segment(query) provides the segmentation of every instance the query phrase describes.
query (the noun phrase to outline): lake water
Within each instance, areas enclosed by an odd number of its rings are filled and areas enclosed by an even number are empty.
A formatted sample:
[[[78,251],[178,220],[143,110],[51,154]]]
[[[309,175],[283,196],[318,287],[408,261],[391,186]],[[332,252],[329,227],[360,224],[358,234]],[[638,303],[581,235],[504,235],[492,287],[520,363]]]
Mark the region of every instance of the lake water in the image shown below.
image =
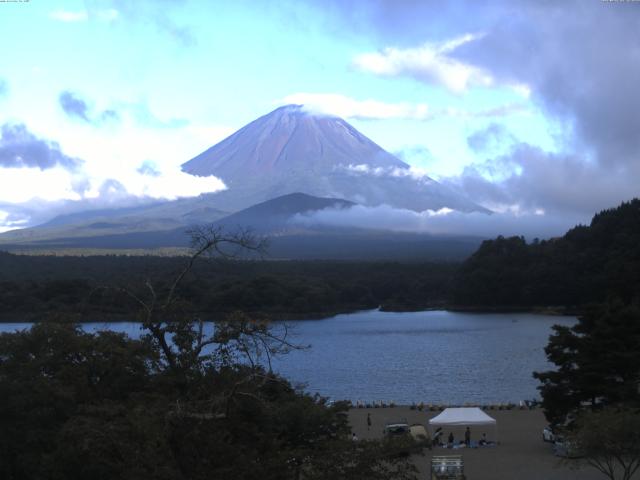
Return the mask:
[[[307,391],[336,399],[395,402],[405,404],[414,402],[458,404],[512,402],[539,397],[536,387],[539,383],[531,377],[532,371],[550,369],[543,352],[553,324],[572,325],[576,318],[526,314],[485,314],[438,311],[414,312],[382,312],[374,310],[340,315],[321,320],[291,321],[293,341],[299,344],[309,344],[311,348],[290,353],[274,363],[274,368],[295,383],[305,383]],[[137,337],[140,333],[139,323],[91,323],[84,326],[89,332],[107,328]],[[0,332],[28,328],[29,323],[0,324]]]

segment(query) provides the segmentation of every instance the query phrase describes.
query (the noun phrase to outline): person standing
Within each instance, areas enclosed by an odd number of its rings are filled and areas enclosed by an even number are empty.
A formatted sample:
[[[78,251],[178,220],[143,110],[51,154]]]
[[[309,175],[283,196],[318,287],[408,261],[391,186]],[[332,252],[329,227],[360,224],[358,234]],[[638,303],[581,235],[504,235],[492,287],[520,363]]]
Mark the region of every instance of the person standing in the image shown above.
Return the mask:
[[[367,412],[367,430],[369,431],[371,427],[372,423],[371,417],[369,412],[368,414]]]
[[[432,440],[433,446],[439,446],[440,444],[440,436],[443,434],[442,429],[441,427],[438,427],[434,433],[433,442]]]
[[[471,436],[470,429],[467,425],[464,436],[464,440],[466,447],[470,447],[470,438]]]

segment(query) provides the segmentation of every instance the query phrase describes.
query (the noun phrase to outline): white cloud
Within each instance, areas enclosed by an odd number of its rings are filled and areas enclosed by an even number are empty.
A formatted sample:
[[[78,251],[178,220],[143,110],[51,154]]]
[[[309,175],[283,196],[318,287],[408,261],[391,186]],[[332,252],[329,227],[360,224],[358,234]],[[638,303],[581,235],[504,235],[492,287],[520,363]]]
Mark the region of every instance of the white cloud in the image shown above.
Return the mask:
[[[429,108],[427,104],[421,103],[416,104],[404,102],[396,103],[388,103],[370,99],[364,100],[357,100],[340,94],[330,93],[307,93],[301,92],[287,96],[278,103],[291,104],[302,104],[311,112],[338,116],[344,118],[367,119],[405,119],[424,120],[429,118]]]
[[[151,200],[169,200],[219,191],[226,187],[217,177],[195,177],[180,171],[180,165],[230,134],[233,129],[216,125],[187,125],[181,128],[154,129],[141,127],[126,115],[121,125],[100,129],[71,122],[62,122],[56,125],[55,139],[63,153],[84,160],[74,169],[66,169],[59,165],[44,170],[22,166],[21,168],[0,168],[0,203],[2,210],[10,213],[9,217],[0,218],[0,229],[22,228],[43,222],[59,214],[96,208],[127,206]],[[37,119],[29,127],[37,138],[44,138],[51,134],[50,125]],[[154,164],[156,174],[150,175],[137,170],[144,161]]]
[[[565,215],[550,215],[540,211],[525,211],[516,205],[504,212],[489,215],[484,213],[463,213],[445,208],[437,211],[431,210],[420,212],[394,208],[387,205],[372,207],[357,205],[347,209],[327,209],[308,214],[297,214],[293,220],[297,224],[363,228],[372,230],[386,229],[399,232],[411,232],[446,235],[480,236],[487,238],[493,238],[498,235],[510,236],[515,235],[523,235],[531,239],[536,237],[545,238],[560,235],[577,223],[588,221],[588,217],[575,216],[570,218]]]
[[[459,47],[482,38],[484,34],[467,34],[447,41],[433,43],[429,42],[419,47],[404,49],[389,47],[380,52],[359,54],[354,58],[353,64],[362,70],[382,76],[396,76],[407,75],[422,81],[442,85],[454,93],[463,93],[473,86],[491,87],[496,81],[489,71],[465,63],[448,55]]]
[[[144,175],[138,172],[132,173],[125,178],[122,182],[128,194],[140,197],[149,197],[159,199],[167,199],[171,200],[181,197],[188,197],[197,196],[204,193],[211,193],[225,189],[226,187],[222,181],[216,177],[212,176],[204,177],[196,177],[183,172],[178,167],[173,167],[160,172],[155,176]]]
[[[0,169],[0,205],[4,206],[0,213],[0,232],[18,228],[28,227],[47,220],[61,213],[69,213],[107,207],[112,208],[129,206],[156,200],[174,200],[178,198],[197,196],[201,194],[217,192],[226,188],[223,182],[215,177],[195,177],[180,171],[177,167],[169,168],[153,176],[135,171],[119,173],[118,179],[88,176],[84,173],[71,172],[59,167],[43,171],[37,168],[8,168]]]
[[[92,199],[102,197],[104,201],[115,202],[131,196],[170,200],[182,197],[189,197],[219,191],[226,188],[223,182],[215,177],[195,177],[181,171],[176,167],[168,168],[154,176],[145,175],[134,170],[119,173],[117,182],[109,178],[90,176],[85,173],[72,172],[60,167],[47,170],[36,168],[4,168],[0,170],[0,202],[19,204],[39,200],[47,201]]]
[[[4,168],[0,170],[0,202],[15,203],[22,203],[37,198],[49,201],[62,199],[73,200],[81,199],[79,194],[73,190],[73,174],[63,167],[58,166],[44,171],[37,168]]]
[[[84,172],[89,176],[103,179],[114,178],[120,179],[122,175],[130,175],[145,161],[153,161],[161,171],[171,171],[234,132],[232,128],[220,125],[190,124],[180,128],[157,128],[141,126],[125,111],[120,124],[106,128],[95,129],[90,125],[80,125],[75,122],[64,122],[56,125],[55,139],[67,155],[84,160]],[[48,124],[34,121],[30,128],[43,136],[50,131]]]
[[[355,175],[365,175],[379,177],[386,176],[399,178],[406,177],[410,177],[416,180],[420,180],[427,184],[435,181],[429,177],[426,169],[410,166],[409,168],[391,167],[372,167],[366,164],[351,164],[347,165],[342,165],[337,168]]]
[[[57,10],[50,13],[49,17],[55,20],[69,23],[74,22],[82,22],[88,20],[88,15],[86,11],[73,11]]]

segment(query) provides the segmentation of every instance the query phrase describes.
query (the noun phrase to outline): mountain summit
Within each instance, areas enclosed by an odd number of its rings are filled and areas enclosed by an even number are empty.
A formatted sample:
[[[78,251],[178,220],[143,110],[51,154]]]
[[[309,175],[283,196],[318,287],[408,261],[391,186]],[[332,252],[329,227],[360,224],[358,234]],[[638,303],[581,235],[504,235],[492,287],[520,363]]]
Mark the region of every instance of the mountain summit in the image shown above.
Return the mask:
[[[214,146],[182,165],[183,171],[196,176],[215,176],[221,178],[228,187],[226,191],[216,194],[216,206],[232,211],[290,193],[301,192],[314,196],[341,198],[365,205],[373,206],[382,204],[419,211],[446,207],[462,211],[480,211],[484,209],[426,176],[415,176],[408,165],[383,149],[339,117],[308,112],[303,105],[286,105],[255,120]]]
[[[375,168],[408,168],[409,166],[384,150],[339,117],[308,113],[302,105],[286,105],[255,120],[214,146],[182,165],[184,171],[193,175],[202,176],[216,175],[229,186],[245,180],[248,173],[271,177],[277,177],[289,175],[326,174],[341,166],[365,164]]]

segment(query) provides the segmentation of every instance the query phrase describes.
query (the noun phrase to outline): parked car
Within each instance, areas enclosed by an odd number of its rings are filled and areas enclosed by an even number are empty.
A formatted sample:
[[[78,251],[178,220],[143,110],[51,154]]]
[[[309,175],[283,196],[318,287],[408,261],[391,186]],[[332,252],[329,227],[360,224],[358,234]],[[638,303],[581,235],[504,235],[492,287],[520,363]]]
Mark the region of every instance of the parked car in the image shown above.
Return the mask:
[[[383,430],[383,434],[388,437],[409,435],[411,432],[410,427],[407,422],[405,418],[401,420],[387,422]]]
[[[418,425],[409,426],[405,419],[401,420],[386,422],[383,432],[388,454],[392,457],[405,457],[414,454],[420,454],[427,445],[428,439],[427,433],[423,425]]]

